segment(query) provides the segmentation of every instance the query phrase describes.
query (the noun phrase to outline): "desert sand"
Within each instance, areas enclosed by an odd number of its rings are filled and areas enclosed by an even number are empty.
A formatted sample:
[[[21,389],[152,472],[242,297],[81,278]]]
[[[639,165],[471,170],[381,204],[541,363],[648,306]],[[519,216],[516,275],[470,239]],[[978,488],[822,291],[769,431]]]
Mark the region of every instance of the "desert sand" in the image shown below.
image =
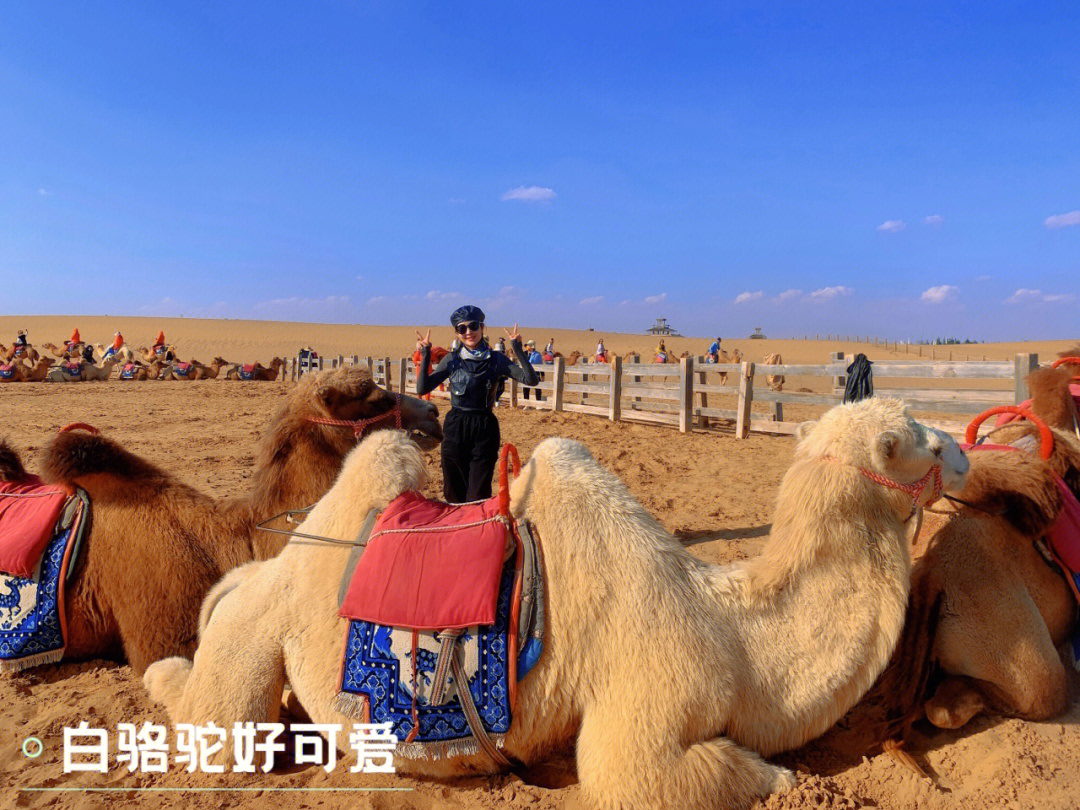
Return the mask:
[[[140,681],[125,665],[103,660],[47,666],[0,680],[0,806],[93,808],[112,806],[216,808],[220,807],[337,808],[572,808],[580,803],[571,751],[519,774],[438,782],[349,774],[341,767],[329,774],[314,765],[249,776],[190,774],[175,766],[169,774],[130,774],[116,767],[106,775],[61,774],[62,731],[83,721],[113,730],[118,722],[166,722],[164,711],[147,700]],[[923,780],[878,751],[866,756],[842,730],[776,760],[800,771],[799,788],[763,804],[768,809],[877,807],[886,810],[983,808],[1077,808],[1074,780],[1080,772],[1080,679],[1071,675],[1068,712],[1051,722],[1035,723],[997,716],[981,717],[959,732],[942,732],[920,722],[911,751],[937,784]],[[498,410],[504,440],[515,443],[524,457],[546,436],[561,435],[584,441],[601,463],[620,475],[638,499],[698,557],[718,563],[756,555],[769,531],[774,498],[795,444],[791,438],[756,434],[741,442],[721,433],[681,434],[670,428],[605,420],[580,414]],[[14,444],[32,471],[57,428],[72,421],[86,421],[193,485],[222,498],[243,492],[252,473],[254,445],[287,388],[288,383],[164,382],[130,384],[113,381],[75,385],[36,383],[0,387],[0,435]],[[29,328],[31,342],[61,341],[77,324],[86,340],[105,342],[118,326],[133,345],[147,344],[160,327],[184,356],[263,362],[308,343],[324,353],[399,356],[412,348],[413,328],[146,319],[0,317],[0,340],[9,344],[17,328]],[[829,351],[860,349],[849,343],[725,340],[728,350],[737,346],[752,358],[779,349],[790,362],[823,362]],[[1019,351],[1038,351],[1046,358],[1075,341],[969,347],[972,352],[1003,360]],[[522,329],[539,341],[554,335],[559,350],[586,349],[594,333]],[[649,349],[648,336],[604,335],[610,350]],[[117,788],[109,793],[47,793],[20,789],[77,786]],[[41,738],[45,750],[38,759],[26,759],[19,748],[29,734]],[[442,490],[437,451],[427,455],[433,497]],[[673,350],[704,351],[706,339],[669,340]],[[326,788],[404,788],[399,792],[334,792]],[[318,791],[268,792],[275,788],[314,788]],[[250,789],[245,792],[205,792],[220,787]],[[170,788],[203,788],[199,792],[169,793]]]

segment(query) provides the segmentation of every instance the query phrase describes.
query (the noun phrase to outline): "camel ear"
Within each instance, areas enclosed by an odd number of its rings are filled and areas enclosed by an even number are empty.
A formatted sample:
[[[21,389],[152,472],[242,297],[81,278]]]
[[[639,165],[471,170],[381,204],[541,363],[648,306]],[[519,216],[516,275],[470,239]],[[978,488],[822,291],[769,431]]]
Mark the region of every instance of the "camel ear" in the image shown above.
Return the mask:
[[[899,449],[901,441],[901,437],[895,431],[884,431],[876,436],[872,448],[872,456],[874,461],[880,465],[883,466],[894,459]]]
[[[341,390],[335,386],[324,383],[317,388],[316,395],[329,413],[335,414],[342,395]]]
[[[816,426],[817,422],[812,420],[803,422],[796,427],[795,434],[797,441],[800,442],[807,438]]]

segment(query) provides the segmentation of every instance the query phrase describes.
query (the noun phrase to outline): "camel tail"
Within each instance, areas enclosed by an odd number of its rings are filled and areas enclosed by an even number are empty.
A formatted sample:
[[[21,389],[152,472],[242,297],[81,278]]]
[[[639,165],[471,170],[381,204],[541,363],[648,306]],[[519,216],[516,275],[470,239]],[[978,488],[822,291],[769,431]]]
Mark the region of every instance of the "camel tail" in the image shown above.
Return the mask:
[[[891,660],[866,697],[866,701],[878,710],[871,732],[870,744],[888,750],[901,746],[908,739],[912,726],[922,715],[925,702],[930,696],[931,680],[936,667],[933,652],[943,597],[942,585],[934,573],[934,552],[932,548],[913,568],[912,582],[904,628]]]
[[[228,571],[210,590],[202,603],[198,620],[198,637],[200,642],[212,618],[212,614],[219,603],[223,599],[237,587],[244,582],[248,575],[254,573],[257,562],[250,562]]]
[[[0,440],[0,480],[7,481],[16,481],[24,479],[27,475],[20,458],[17,452],[10,446],[6,440]]]
[[[150,666],[143,675],[143,682],[151,700],[165,706],[171,715],[182,699],[185,687],[193,666],[192,661],[182,657],[172,657],[157,661]]]

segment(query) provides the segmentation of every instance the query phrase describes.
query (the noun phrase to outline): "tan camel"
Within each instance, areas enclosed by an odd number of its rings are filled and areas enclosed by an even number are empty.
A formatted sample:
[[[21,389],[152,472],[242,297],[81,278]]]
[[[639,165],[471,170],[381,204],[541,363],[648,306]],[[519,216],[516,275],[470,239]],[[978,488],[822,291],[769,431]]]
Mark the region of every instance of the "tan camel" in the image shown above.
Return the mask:
[[[784,375],[768,375],[766,381],[771,390],[779,392],[782,391],[785,380]],[[762,365],[783,365],[782,356],[778,353],[773,353],[766,356],[762,362]]]
[[[43,348],[48,350],[54,356],[62,359],[66,359],[70,357],[81,359],[81,348],[82,344],[77,344],[74,346],[66,346],[63,348],[58,347],[51,343],[43,343]]]
[[[83,381],[99,381],[108,380],[112,372],[113,367],[117,365],[118,361],[111,357],[99,364],[87,363],[82,363],[82,377]]]
[[[544,655],[519,685],[513,724],[504,741],[504,754],[526,765],[546,759],[553,751],[577,741],[577,771],[585,795],[603,808],[745,808],[755,799],[794,786],[794,774],[761,759],[819,736],[860,698],[884,667],[901,630],[908,593],[911,496],[871,481],[859,468],[870,469],[901,483],[925,481],[938,462],[947,488],[961,485],[967,464],[954,441],[911,420],[898,400],[873,399],[832,409],[816,425],[804,426],[795,461],[781,484],[771,538],[759,558],[716,567],[693,557],[636,502],[619,479],[598,465],[583,444],[561,438],[543,441],[511,490],[513,512],[533,523],[542,541],[546,573],[547,627]],[[276,720],[285,679],[315,723],[351,723],[332,709],[346,624],[338,615],[338,587],[351,549],[324,543],[293,543],[274,559],[244,567],[217,586],[207,598],[201,643],[194,662],[176,657],[151,665],[143,678],[152,698],[165,704],[174,723]],[[305,533],[353,540],[368,511],[425,482],[422,455],[391,433],[369,437],[346,459],[337,482],[304,522]],[[441,777],[498,770],[483,754],[438,760],[394,760],[398,771]]]
[[[201,363],[197,360],[192,360],[186,366],[188,370],[186,374],[181,374],[177,368],[179,364],[175,363],[166,366],[162,378],[168,380],[191,381],[216,378],[223,367],[230,364],[221,357],[215,357],[214,361],[208,366]]]
[[[156,360],[147,365],[136,359],[133,364],[133,376],[127,378],[123,377],[124,365],[121,365],[118,379],[128,381],[135,381],[158,380],[165,365],[164,361]]]
[[[52,382],[79,382],[83,380],[83,373],[86,363],[75,361],[68,361],[53,365],[47,371],[46,376],[46,380]]]
[[[171,345],[165,348],[164,356],[160,356],[150,348],[144,347],[138,347],[137,354],[141,357],[142,361],[148,364],[160,360],[167,362],[172,362],[176,359],[175,348]]]
[[[115,357],[120,364],[136,361],[136,357],[130,347],[125,344],[110,356]],[[103,360],[109,348],[100,343],[93,344],[95,360],[99,363]]]
[[[906,735],[912,722],[924,713],[935,726],[956,729],[987,708],[1035,720],[1047,719],[1065,710],[1067,695],[1065,671],[1056,648],[1070,637],[1076,626],[1076,602],[1063,576],[1045,562],[1036,545],[1059,514],[1063,501],[1054,476],[1058,474],[1075,494],[1080,494],[1080,443],[1072,432],[1072,399],[1067,386],[1076,369],[1038,370],[1027,378],[1033,395],[1031,410],[1051,422],[1054,432],[1054,453],[1046,463],[1030,452],[970,451],[971,471],[965,488],[957,495],[971,507],[960,504],[944,508],[917,549],[916,578],[930,582],[909,610],[909,626],[918,629],[939,599],[943,606],[935,631],[926,634],[920,646],[923,658],[902,664],[911,672],[906,678],[891,670],[903,668],[898,661],[882,679],[880,703],[888,707],[893,722],[880,736]],[[1026,421],[995,430],[989,439],[998,445],[1026,438],[1038,447],[1039,430]],[[945,676],[931,693],[929,685],[933,668],[939,668]]]
[[[82,432],[59,433],[46,453],[43,476],[49,481],[61,481],[83,487],[93,502],[91,534],[86,538],[77,576],[67,587],[65,607],[68,632],[67,659],[123,655],[137,672],[161,657],[194,653],[199,606],[208,589],[230,568],[252,560],[270,558],[284,546],[283,536],[256,530],[254,525],[288,509],[299,509],[314,503],[331,485],[343,458],[356,443],[352,429],[313,423],[311,417],[353,420],[387,414],[386,420],[369,429],[394,428],[397,397],[376,386],[366,368],[328,371],[308,376],[285,396],[283,405],[259,443],[250,494],[240,498],[219,501],[199,491],[105,437]],[[431,404],[401,396],[401,424],[429,447],[442,439],[437,410]]]
[[[0,362],[5,363],[19,361],[34,364],[40,359],[40,355],[31,343],[24,346],[14,345],[9,349],[4,344],[0,344]]]

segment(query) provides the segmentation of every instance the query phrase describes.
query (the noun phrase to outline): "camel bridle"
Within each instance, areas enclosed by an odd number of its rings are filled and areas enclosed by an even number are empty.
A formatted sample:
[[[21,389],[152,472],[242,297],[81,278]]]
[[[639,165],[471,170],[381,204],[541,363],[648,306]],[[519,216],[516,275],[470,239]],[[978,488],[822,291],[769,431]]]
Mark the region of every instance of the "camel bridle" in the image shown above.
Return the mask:
[[[391,417],[395,417],[395,425],[397,429],[402,429],[402,397],[400,393],[394,393],[395,405],[389,410],[380,415],[359,420],[344,420],[320,417],[308,417],[308,421],[318,424],[340,427],[351,428],[358,442],[368,428]]]
[[[909,495],[912,500],[912,508],[908,518],[915,513],[919,506],[919,500],[929,484],[933,483],[932,495],[925,505],[931,505],[942,497],[943,492],[942,463],[939,461],[933,465],[922,478],[915,482],[908,484],[903,484],[871,470],[860,467],[855,468],[863,475],[874,482],[891,489],[896,489]]]

